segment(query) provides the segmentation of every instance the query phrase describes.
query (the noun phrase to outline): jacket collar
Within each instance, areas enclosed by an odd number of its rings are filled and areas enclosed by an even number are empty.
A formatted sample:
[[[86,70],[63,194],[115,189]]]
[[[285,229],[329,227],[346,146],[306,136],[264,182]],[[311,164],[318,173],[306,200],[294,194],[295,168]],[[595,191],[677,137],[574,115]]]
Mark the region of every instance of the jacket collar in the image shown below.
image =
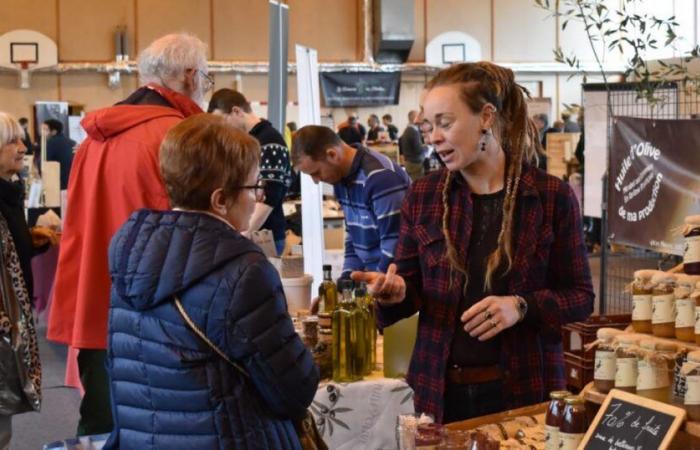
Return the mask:
[[[166,87],[153,83],[149,83],[144,87],[155,91],[170,103],[172,107],[182,113],[184,117],[188,117],[192,115],[202,113],[203,111],[195,102],[188,97]]]

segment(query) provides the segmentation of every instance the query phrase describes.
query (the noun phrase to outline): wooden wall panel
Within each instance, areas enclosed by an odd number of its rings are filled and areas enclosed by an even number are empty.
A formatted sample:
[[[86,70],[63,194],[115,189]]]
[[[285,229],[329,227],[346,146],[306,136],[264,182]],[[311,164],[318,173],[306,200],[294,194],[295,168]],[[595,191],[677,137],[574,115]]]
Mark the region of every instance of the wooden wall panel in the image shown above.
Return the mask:
[[[426,4],[426,0],[414,0],[414,26],[415,40],[408,58],[408,62],[421,62],[425,61],[426,31],[426,13],[425,8]]]
[[[136,89],[138,84],[138,80],[136,75],[121,75],[121,87],[117,89],[111,89],[107,87],[107,74],[85,73],[61,74],[61,96],[63,101],[67,101],[72,104],[83,105],[86,112],[110,106],[124,99]]]
[[[111,61],[115,59],[114,33],[117,26],[127,25],[129,52],[132,59],[137,55],[134,43],[135,28],[134,9],[134,0],[99,0],[95,1],[75,0],[60,0],[59,7],[59,28],[60,35],[59,60],[64,62],[77,61]]]
[[[479,0],[427,0],[427,15],[426,45],[435,37],[447,31],[461,31],[475,38],[481,45],[482,59],[490,60],[492,48],[491,35],[491,1]]]
[[[360,30],[358,26],[359,13],[359,2],[355,0],[334,0],[330,2],[326,0],[289,0],[290,13],[289,60],[295,61],[295,43],[317,49],[319,61],[330,62],[346,62],[360,60],[363,50],[359,47]],[[266,55],[263,59],[267,59]]]
[[[55,41],[57,38],[57,23],[56,0],[0,0],[0,34],[17,29],[29,29],[37,31],[46,35]]]
[[[23,116],[31,119],[32,115],[32,109],[35,101],[55,101],[59,100],[58,87],[58,76],[53,74],[42,74],[36,73],[31,76],[31,89],[24,90],[18,88],[18,75],[14,73],[0,72],[0,111],[8,112],[18,118]]]
[[[137,47],[140,52],[154,40],[168,33],[183,32],[194,34],[209,46],[209,54],[211,50],[211,19],[210,0],[137,0],[136,19],[137,39]]]
[[[219,60],[258,61],[268,60],[269,44],[269,13],[267,1],[236,0],[213,0],[214,13],[213,19],[214,53],[212,59]]]
[[[553,50],[556,46],[556,25],[553,19],[549,18],[547,12],[536,7],[533,2],[518,0],[492,0],[494,4],[494,34],[495,38],[494,47],[494,62],[551,62],[553,58]]]

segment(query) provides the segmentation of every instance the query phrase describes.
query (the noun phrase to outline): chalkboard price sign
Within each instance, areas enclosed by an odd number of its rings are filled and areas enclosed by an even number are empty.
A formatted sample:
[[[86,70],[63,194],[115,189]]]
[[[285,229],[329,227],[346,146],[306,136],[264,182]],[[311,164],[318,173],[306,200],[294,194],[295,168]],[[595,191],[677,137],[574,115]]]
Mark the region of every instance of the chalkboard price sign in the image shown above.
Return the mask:
[[[588,430],[579,448],[587,450],[647,450],[666,449],[683,421],[686,413],[684,409],[638,396],[622,391],[613,389],[609,393]]]

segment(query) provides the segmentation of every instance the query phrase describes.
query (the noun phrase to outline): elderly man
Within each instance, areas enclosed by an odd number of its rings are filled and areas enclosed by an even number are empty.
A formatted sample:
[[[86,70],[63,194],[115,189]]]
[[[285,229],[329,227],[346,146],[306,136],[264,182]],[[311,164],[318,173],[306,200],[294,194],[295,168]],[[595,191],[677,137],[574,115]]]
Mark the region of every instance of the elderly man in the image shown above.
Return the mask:
[[[139,59],[139,71],[141,86],[126,99],[116,105],[89,113],[81,122],[88,136],[75,155],[68,190],[68,210],[65,219],[54,290],[55,296],[49,319],[48,338],[79,349],[78,360],[81,381],[85,390],[80,409],[78,435],[108,433],[112,428],[109,387],[105,364],[107,341],[107,323],[111,284],[108,269],[108,246],[113,235],[134,210],[141,208],[167,209],[169,205],[159,171],[159,146],[168,130],[188,116],[203,112],[199,105],[213,83],[207,72],[206,45],[196,37],[185,34],[171,34],[158,39],[142,52]]]

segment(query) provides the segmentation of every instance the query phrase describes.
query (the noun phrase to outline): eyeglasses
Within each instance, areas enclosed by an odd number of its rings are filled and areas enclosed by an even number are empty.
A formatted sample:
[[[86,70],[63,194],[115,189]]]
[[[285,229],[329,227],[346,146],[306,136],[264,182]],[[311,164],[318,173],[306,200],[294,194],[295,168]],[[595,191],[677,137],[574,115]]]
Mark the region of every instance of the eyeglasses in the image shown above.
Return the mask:
[[[203,81],[203,87],[205,92],[208,92],[214,88],[215,82],[213,78],[208,74],[201,70],[197,70],[197,73],[202,77]]]
[[[260,179],[256,185],[242,186],[237,186],[233,188],[238,189],[250,189],[254,190],[254,194],[255,196],[256,202],[260,202],[264,201],[265,197],[265,188],[267,184],[266,180]]]

